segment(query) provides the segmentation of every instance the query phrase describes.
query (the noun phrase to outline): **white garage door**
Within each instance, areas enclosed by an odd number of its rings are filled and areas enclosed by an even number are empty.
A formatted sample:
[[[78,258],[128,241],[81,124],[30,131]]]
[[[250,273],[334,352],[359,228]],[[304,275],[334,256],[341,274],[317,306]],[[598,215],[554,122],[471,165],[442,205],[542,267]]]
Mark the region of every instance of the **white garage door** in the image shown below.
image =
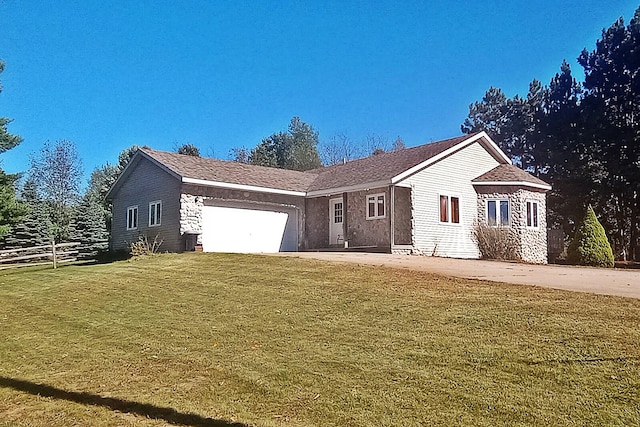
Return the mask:
[[[208,252],[264,253],[273,253],[281,251],[297,251],[297,219],[295,213],[279,212],[274,211],[212,206],[204,206],[202,221],[202,239],[203,251]]]

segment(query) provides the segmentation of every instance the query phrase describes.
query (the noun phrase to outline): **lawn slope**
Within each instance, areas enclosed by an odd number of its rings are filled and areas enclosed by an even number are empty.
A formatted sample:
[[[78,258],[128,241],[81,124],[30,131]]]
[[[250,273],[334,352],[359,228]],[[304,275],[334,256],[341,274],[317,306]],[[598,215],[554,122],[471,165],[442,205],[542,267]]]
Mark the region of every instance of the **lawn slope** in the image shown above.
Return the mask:
[[[22,270],[0,273],[0,426],[139,425],[149,426],[312,425],[443,425],[640,425],[640,301],[620,298],[448,278],[418,272],[277,257],[193,253],[163,255],[102,265],[65,267],[57,270]]]

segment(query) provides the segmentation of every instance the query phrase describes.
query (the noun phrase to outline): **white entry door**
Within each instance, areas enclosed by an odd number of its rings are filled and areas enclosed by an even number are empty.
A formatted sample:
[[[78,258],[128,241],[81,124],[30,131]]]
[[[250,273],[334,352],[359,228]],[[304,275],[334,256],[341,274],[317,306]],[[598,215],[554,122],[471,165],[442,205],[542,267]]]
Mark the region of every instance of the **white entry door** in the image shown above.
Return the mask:
[[[337,198],[333,199],[330,199],[329,208],[329,217],[330,221],[329,228],[329,246],[344,244],[344,231],[343,227],[344,217],[344,207],[343,198]]]

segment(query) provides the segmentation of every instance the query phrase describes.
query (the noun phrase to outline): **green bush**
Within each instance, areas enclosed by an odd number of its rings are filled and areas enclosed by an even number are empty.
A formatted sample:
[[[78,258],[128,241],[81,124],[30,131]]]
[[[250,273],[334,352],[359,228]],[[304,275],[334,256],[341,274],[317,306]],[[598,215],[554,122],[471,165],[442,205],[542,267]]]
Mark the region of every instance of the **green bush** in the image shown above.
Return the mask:
[[[589,206],[584,219],[582,223],[576,231],[575,235],[569,247],[567,257],[570,264],[600,267],[606,267],[610,268],[614,266],[614,259],[612,250],[604,229],[598,220],[591,206]]]

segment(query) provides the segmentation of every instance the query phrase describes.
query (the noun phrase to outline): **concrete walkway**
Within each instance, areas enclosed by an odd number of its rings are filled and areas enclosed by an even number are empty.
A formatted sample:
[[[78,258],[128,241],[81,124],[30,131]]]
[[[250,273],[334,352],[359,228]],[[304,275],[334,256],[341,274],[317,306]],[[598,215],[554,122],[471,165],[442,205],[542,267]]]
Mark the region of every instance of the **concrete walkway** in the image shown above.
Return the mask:
[[[558,289],[635,298],[640,298],[640,270],[602,269],[597,268],[551,265],[534,265],[496,261],[468,260],[435,257],[349,252],[301,252],[297,253],[281,253],[280,255],[329,261],[376,265],[410,269],[469,279],[476,279],[517,284],[532,285]]]

